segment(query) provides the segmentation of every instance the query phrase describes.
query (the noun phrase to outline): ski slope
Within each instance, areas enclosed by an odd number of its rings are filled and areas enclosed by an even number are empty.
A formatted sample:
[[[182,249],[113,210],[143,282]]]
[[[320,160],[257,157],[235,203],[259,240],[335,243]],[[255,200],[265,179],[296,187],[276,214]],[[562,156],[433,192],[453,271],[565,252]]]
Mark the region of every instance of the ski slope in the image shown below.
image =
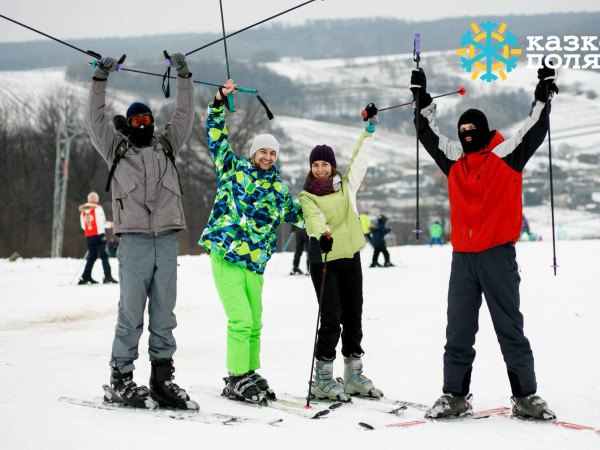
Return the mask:
[[[384,428],[384,424],[422,419],[422,412],[409,408],[400,418],[357,406],[344,407],[315,422],[269,408],[258,409],[220,398],[216,393],[222,387],[225,370],[226,318],[214,287],[208,255],[179,257],[178,283],[176,379],[200,404],[202,410],[256,418],[259,422],[225,425],[173,420],[130,411],[105,411],[58,402],[61,395],[90,400],[100,395],[109,375],[109,360],[119,293],[118,285],[77,286],[69,283],[82,272],[82,259],[32,259],[0,262],[0,425],[3,449],[149,449],[154,448],[343,449],[429,449],[446,448],[503,450],[507,448],[556,449],[600,449],[600,434],[492,416],[488,419],[429,423],[409,428]],[[526,333],[534,351],[540,396],[546,399],[560,420],[600,428],[600,371],[598,318],[600,314],[597,256],[600,252],[600,240],[557,241],[558,275],[553,277],[551,241],[517,243],[517,255],[522,277],[521,291]],[[451,255],[450,245],[445,247],[409,246],[389,248],[395,268],[369,269],[371,248],[363,250],[365,372],[389,398],[431,404],[441,393],[446,297]],[[302,395],[307,388],[317,309],[315,294],[307,276],[290,277],[292,253],[274,254],[265,274],[262,372],[276,392]],[[481,311],[472,386],[475,411],[510,405],[510,390],[505,368],[485,305]],[[148,383],[147,331],[142,335],[135,379],[140,383]],[[343,363],[340,357],[335,361],[336,375],[342,376]],[[372,432],[362,429],[357,422],[368,422],[376,427]],[[93,274],[96,279],[103,279],[98,261]],[[275,427],[265,423],[278,417],[285,419]]]

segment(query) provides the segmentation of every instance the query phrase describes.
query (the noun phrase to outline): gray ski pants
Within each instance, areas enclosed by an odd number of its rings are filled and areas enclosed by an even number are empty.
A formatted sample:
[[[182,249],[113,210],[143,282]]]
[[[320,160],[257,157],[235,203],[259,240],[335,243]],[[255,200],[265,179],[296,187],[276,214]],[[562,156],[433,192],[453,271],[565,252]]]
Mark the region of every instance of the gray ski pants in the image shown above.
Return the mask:
[[[446,339],[444,358],[444,381],[443,392],[464,395],[469,393],[472,366],[475,356],[475,336],[478,330],[479,309],[482,303],[482,292],[485,297],[507,369],[513,395],[521,397],[536,392],[537,387],[534,369],[534,360],[530,344],[523,331],[523,317],[520,311],[519,276],[514,244],[510,242],[478,253],[458,252],[453,253],[448,299]]]
[[[175,231],[169,230],[158,234],[146,233],[122,233],[117,253],[119,264],[120,298],[118,308],[118,317],[112,349],[111,365],[118,367],[123,374],[135,369],[133,362],[138,358],[138,345],[143,329],[144,314],[147,298],[148,300],[149,328],[149,352],[150,360],[172,357],[176,349],[176,343],[172,331],[177,325],[174,310],[176,303],[176,292],[178,243]]]

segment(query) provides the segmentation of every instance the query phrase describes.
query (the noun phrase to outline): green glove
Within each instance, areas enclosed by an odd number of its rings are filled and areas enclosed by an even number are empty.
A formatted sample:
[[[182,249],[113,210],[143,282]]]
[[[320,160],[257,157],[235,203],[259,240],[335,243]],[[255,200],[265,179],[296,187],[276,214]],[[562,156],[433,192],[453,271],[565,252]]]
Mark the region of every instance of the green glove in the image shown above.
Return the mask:
[[[101,80],[106,80],[109,74],[117,70],[117,66],[118,64],[117,60],[111,57],[106,57],[99,62],[97,67],[94,73],[94,78]]]
[[[177,71],[180,77],[186,77],[190,73],[187,62],[185,60],[185,55],[181,53],[175,53],[170,56],[172,65]]]

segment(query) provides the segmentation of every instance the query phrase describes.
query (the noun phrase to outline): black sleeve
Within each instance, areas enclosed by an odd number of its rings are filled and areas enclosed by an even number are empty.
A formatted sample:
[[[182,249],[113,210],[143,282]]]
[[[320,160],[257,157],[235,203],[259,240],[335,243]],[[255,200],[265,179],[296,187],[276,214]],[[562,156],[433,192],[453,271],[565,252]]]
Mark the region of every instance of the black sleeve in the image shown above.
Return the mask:
[[[462,148],[450,142],[449,139],[441,134],[434,120],[433,111],[435,103],[425,108],[421,109],[421,113],[419,117],[419,122],[417,132],[418,139],[445,175],[448,176],[451,166],[463,155]],[[415,110],[415,129],[417,125],[417,114]]]
[[[537,100],[533,102],[529,116],[519,130],[516,135],[498,145],[492,152],[498,156],[517,172],[522,172],[526,164],[543,142],[546,136],[548,129],[548,112],[546,104]]]

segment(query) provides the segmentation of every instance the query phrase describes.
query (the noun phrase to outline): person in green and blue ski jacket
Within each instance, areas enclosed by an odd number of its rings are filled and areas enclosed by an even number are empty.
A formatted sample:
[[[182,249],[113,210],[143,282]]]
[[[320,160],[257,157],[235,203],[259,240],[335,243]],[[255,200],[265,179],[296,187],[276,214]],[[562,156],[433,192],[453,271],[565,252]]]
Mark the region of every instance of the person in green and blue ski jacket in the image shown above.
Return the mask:
[[[218,91],[213,102],[208,105],[207,125],[208,145],[218,177],[218,189],[213,208],[199,244],[210,252],[213,276],[217,290],[228,318],[226,363],[229,374],[223,394],[228,398],[260,403],[266,396],[274,396],[266,380],[255,371],[260,368],[261,329],[263,272],[277,244],[277,226],[284,222],[303,228],[304,224],[300,204],[294,201],[274,165],[279,152],[279,144],[272,135],[262,134],[255,137],[247,159],[235,155],[228,141],[224,108],[227,104],[227,95],[235,91],[235,84],[229,79],[226,84]]]

